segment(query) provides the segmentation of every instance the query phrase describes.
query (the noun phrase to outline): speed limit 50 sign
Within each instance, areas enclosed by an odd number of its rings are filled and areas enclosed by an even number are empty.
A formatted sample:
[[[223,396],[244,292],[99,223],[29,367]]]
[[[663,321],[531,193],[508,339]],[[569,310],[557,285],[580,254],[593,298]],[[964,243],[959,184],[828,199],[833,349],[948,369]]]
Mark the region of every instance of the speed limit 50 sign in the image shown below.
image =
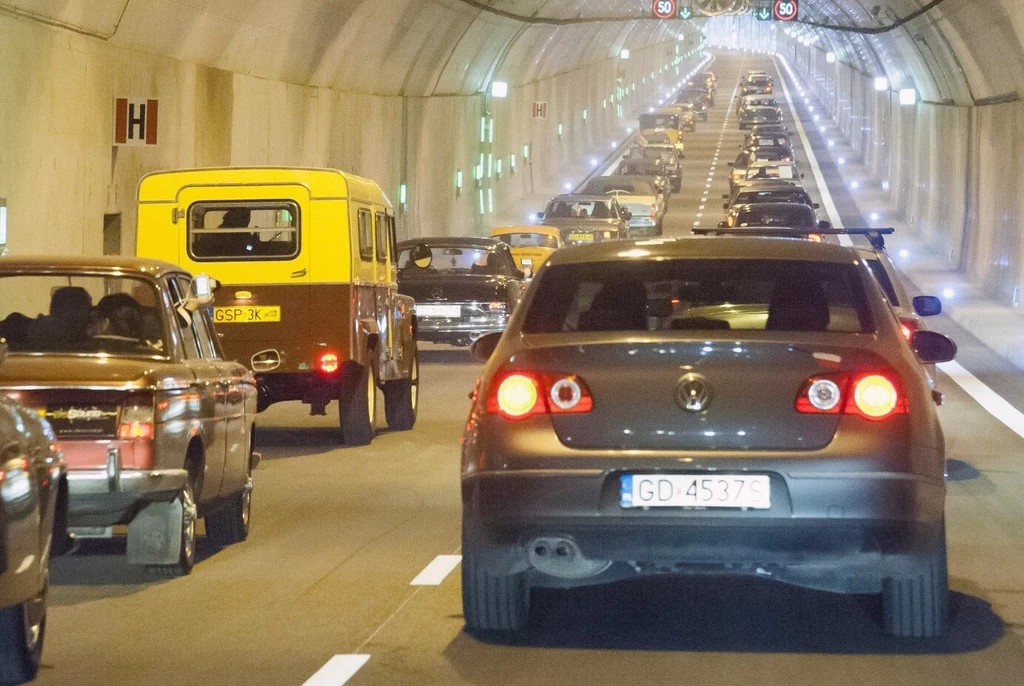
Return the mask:
[[[676,17],[677,11],[677,0],[653,0],[653,14],[656,19],[672,19]]]
[[[780,21],[794,21],[798,18],[799,10],[799,0],[774,0],[773,7],[773,19]]]

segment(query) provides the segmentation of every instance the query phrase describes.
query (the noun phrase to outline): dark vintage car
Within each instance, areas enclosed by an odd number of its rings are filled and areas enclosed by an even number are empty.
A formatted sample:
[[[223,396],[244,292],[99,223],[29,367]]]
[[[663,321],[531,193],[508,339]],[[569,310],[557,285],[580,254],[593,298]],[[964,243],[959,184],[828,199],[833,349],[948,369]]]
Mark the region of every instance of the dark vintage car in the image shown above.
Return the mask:
[[[49,556],[65,553],[71,543],[66,528],[68,493],[65,468],[50,425],[36,413],[9,397],[0,395],[0,683],[20,683],[32,680],[38,671],[46,627],[48,579]],[[0,359],[6,353],[6,348],[0,345]]]
[[[241,541],[248,535],[252,484],[251,473],[259,458],[252,450],[257,394],[254,378],[244,366],[224,360],[207,308],[212,302],[211,281],[203,276],[195,278],[172,264],[139,258],[7,258],[0,263],[0,335],[7,340],[11,352],[0,370],[0,392],[11,394],[49,419],[68,464],[69,524],[76,533],[109,538],[115,525],[127,525],[127,554],[130,563],[148,565],[171,574],[188,574],[195,562],[196,519],[205,516],[206,536],[219,546]]]
[[[508,246],[497,239],[438,237],[408,240],[398,244],[398,292],[414,298],[418,339],[431,342],[467,346],[484,334],[503,331],[508,318],[521,296],[525,274],[518,269]]]

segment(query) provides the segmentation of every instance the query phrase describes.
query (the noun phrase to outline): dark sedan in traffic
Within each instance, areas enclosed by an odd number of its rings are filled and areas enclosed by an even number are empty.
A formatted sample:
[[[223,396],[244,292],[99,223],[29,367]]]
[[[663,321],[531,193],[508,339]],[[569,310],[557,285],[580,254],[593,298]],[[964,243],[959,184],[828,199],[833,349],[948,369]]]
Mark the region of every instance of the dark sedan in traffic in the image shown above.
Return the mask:
[[[410,240],[397,244],[399,293],[414,298],[418,340],[466,347],[483,335],[504,330],[509,316],[521,296],[525,274],[518,269],[508,246],[500,240],[479,238],[427,237]]]
[[[909,345],[870,271],[854,249],[799,240],[760,238],[714,238],[623,242],[558,251],[534,281],[503,337],[480,339],[473,352],[489,359],[480,379],[462,444],[463,608],[468,629],[513,631],[526,625],[532,588],[592,585],[638,576],[673,574],[749,575],[814,589],[881,596],[885,631],[898,636],[931,636],[943,631],[947,594],[943,436],[921,361],[946,361],[956,353],[953,343],[935,332],[917,332]]]

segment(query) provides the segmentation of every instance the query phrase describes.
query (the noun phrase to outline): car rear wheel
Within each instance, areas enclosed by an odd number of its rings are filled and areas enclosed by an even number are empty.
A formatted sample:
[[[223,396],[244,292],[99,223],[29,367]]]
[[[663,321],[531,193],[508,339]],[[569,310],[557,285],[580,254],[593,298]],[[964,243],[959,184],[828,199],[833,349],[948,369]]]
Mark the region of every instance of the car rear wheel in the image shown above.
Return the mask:
[[[161,577],[171,577],[184,576],[190,574],[195,564],[197,507],[195,501],[193,482],[191,476],[185,487],[179,496],[181,516],[180,540],[178,546],[178,558],[176,563],[151,565],[147,568],[155,575]]]
[[[529,612],[530,590],[526,572],[498,575],[488,571],[477,561],[472,549],[464,546],[462,564],[462,583],[463,611],[466,627],[471,630],[488,631],[515,631],[523,628],[527,623]]]
[[[375,371],[371,363],[365,366],[357,367],[357,371],[343,379],[339,404],[339,419],[342,443],[347,446],[365,446],[371,443],[374,432],[373,419],[376,413],[376,385]],[[368,362],[374,358],[373,350],[367,352]]]
[[[922,638],[939,636],[944,632],[948,610],[948,577],[945,532],[943,525],[940,539],[935,550],[927,557],[920,560],[912,571],[883,581],[882,603],[885,632],[890,635],[905,638]]]
[[[223,547],[245,541],[248,537],[250,523],[252,482],[251,465],[251,458],[248,463],[246,477],[242,490],[231,497],[229,503],[205,516],[206,535],[217,547]]]
[[[410,430],[414,427],[417,417],[419,385],[419,375],[418,356],[414,352],[409,378],[385,382],[383,386],[386,420],[389,428],[396,431],[405,431]]]
[[[0,609],[0,683],[13,683],[17,684],[32,681],[35,677],[39,668],[45,633],[47,606],[47,591],[45,587],[43,592],[35,598],[17,606]]]

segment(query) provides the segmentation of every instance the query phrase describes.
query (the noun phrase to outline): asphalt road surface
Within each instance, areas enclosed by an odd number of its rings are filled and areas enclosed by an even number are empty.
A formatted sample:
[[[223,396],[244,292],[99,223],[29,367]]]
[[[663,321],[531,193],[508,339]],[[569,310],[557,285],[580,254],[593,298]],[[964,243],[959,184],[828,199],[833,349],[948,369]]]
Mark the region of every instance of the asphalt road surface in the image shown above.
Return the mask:
[[[434,585],[410,585],[439,555],[458,555],[460,542],[459,441],[478,367],[464,351],[439,347],[422,351],[421,415],[414,432],[380,434],[369,448],[337,449],[333,405],[327,417],[309,417],[301,404],[277,405],[259,418],[258,443],[265,460],[256,472],[251,535],[248,542],[218,551],[200,543],[199,562],[189,577],[161,581],[125,564],[118,540],[90,542],[77,555],[53,561],[51,607],[40,685],[197,684],[299,686],[319,672],[311,684],[437,684],[754,684],[758,686],[849,684],[1024,684],[1024,440],[942,374],[938,382],[947,399],[941,410],[951,461],[947,517],[953,614],[948,635],[938,640],[898,641],[881,635],[878,600],[801,590],[754,579],[666,578],[574,591],[536,592],[529,630],[512,638],[467,635],[462,625],[459,570],[444,557],[432,567]],[[710,66],[719,76],[718,104],[696,133],[688,135],[682,192],[672,198],[665,234],[678,235],[721,221],[729,167],[742,139],[729,100],[742,73],[751,68],[777,69],[767,56],[724,53]],[[961,362],[1020,409],[1024,408],[1024,380],[951,321],[936,325],[961,343]],[[809,172],[805,181],[815,195],[816,185]]]

